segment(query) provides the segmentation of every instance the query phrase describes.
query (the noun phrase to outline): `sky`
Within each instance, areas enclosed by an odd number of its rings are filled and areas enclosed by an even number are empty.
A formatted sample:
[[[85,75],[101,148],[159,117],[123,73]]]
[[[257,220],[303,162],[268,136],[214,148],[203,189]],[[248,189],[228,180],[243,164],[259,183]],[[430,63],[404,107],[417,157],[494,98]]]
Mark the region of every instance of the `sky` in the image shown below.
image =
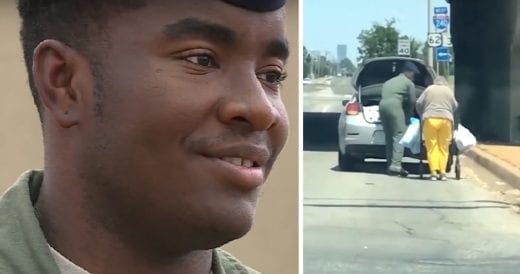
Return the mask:
[[[333,57],[336,58],[337,44],[347,44],[347,57],[356,65],[359,54],[357,49],[359,45],[357,37],[361,31],[370,29],[373,22],[385,23],[385,19],[396,18],[396,27],[402,35],[408,35],[420,41],[426,41],[428,30],[428,23],[433,24],[431,19],[427,19],[427,0],[303,0],[303,38],[304,46],[309,50],[330,51]],[[444,6],[449,8],[449,4],[444,0],[431,0],[432,9],[436,7]]]

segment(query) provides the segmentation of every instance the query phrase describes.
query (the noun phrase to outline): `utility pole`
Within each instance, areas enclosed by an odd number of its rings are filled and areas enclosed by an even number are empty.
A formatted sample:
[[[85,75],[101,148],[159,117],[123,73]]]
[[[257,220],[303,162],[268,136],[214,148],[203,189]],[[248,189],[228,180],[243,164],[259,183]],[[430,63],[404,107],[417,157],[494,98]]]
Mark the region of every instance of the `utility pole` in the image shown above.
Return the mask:
[[[311,79],[315,79],[314,66],[314,58],[315,57],[311,56],[310,69],[310,77]]]
[[[431,14],[432,11],[431,0],[427,0],[427,20],[428,34],[431,33],[432,33],[431,26],[432,15]],[[433,68],[433,48],[430,46],[428,46],[428,65]]]

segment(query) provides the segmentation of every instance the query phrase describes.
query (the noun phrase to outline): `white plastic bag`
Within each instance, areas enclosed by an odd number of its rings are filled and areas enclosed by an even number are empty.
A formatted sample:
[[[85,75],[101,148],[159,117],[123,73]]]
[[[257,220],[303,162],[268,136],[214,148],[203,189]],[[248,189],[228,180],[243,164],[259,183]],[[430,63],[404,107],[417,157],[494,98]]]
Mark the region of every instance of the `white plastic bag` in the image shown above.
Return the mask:
[[[420,123],[416,123],[412,122],[408,127],[403,137],[402,138],[399,143],[405,147],[410,149],[410,151],[414,154],[419,154],[420,152]]]
[[[364,116],[367,121],[367,122],[372,123],[380,122],[380,119],[379,106],[377,105],[373,106],[367,106],[363,107],[363,110]]]
[[[476,138],[468,129],[461,125],[459,125],[457,130],[454,133],[454,139],[459,152],[463,153],[467,151],[477,144],[477,142]]]

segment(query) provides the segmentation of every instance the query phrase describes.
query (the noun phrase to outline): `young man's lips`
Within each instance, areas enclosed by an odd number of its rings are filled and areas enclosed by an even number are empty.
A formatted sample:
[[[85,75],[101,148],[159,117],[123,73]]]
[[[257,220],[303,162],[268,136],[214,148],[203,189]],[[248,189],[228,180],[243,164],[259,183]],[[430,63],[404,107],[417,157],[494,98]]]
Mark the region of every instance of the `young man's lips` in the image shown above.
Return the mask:
[[[264,168],[260,167],[247,167],[243,165],[237,165],[237,163],[233,163],[228,161],[230,159],[220,158],[214,158],[218,172],[222,172],[222,175],[226,182],[236,186],[243,189],[250,190],[259,187],[265,181],[265,177]]]
[[[214,160],[217,172],[222,172],[222,176],[226,177],[229,181],[231,183],[245,189],[252,189],[261,185],[265,180],[265,166],[271,155],[270,151],[265,147],[253,145],[233,145],[220,148],[214,149],[203,154],[206,157]]]
[[[263,146],[243,144],[238,145],[228,145],[224,147],[217,148],[213,148],[209,149],[203,153],[204,156],[212,158],[217,158],[227,162],[234,165],[248,168],[255,167],[264,167],[271,156],[271,152],[267,147]]]
[[[258,167],[258,164],[251,160],[238,157],[221,157],[223,158],[218,158],[220,159],[227,162],[237,166],[247,168]]]

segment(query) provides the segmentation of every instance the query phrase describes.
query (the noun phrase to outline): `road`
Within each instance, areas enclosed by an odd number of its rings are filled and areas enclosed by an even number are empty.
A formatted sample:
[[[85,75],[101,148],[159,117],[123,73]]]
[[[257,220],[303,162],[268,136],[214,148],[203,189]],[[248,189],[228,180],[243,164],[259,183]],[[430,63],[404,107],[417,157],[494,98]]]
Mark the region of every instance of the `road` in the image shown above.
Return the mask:
[[[416,178],[406,179],[381,174],[383,167],[381,163],[366,163],[360,172],[337,172],[336,152],[305,151],[304,156],[304,273],[512,273],[517,273],[520,266],[520,217],[511,210],[510,205],[498,199],[472,179],[452,180],[448,182],[432,182]]]
[[[349,99],[354,90],[350,83],[351,78],[343,77],[328,77],[315,79],[312,84],[304,84],[303,88],[304,92],[303,97],[303,102],[304,112],[313,112],[318,113],[335,112],[340,113],[343,109],[341,102],[344,99]]]
[[[327,149],[332,150],[336,148],[337,140],[337,122],[340,114],[344,109],[341,101],[350,99],[351,95],[354,90],[350,83],[351,78],[343,77],[328,77],[315,79],[312,84],[304,84],[303,102],[304,120],[303,130],[304,136],[304,149]],[[327,144],[327,148],[319,145],[315,147],[315,144]]]
[[[409,178],[390,177],[384,174],[384,163],[373,161],[357,166],[356,172],[338,171],[336,144],[314,144],[312,139],[303,155],[304,206],[303,210],[304,238],[304,274],[352,273],[520,273],[520,216],[516,205],[520,200],[520,191],[512,189],[468,159],[463,156],[463,179],[458,181],[452,178],[447,182],[435,182],[419,179],[417,173]],[[310,94],[330,93],[330,84],[305,91],[304,103]],[[418,165],[410,161],[405,168],[416,172]],[[314,109],[319,109],[319,100],[314,100]],[[321,109],[328,109],[325,102]]]

